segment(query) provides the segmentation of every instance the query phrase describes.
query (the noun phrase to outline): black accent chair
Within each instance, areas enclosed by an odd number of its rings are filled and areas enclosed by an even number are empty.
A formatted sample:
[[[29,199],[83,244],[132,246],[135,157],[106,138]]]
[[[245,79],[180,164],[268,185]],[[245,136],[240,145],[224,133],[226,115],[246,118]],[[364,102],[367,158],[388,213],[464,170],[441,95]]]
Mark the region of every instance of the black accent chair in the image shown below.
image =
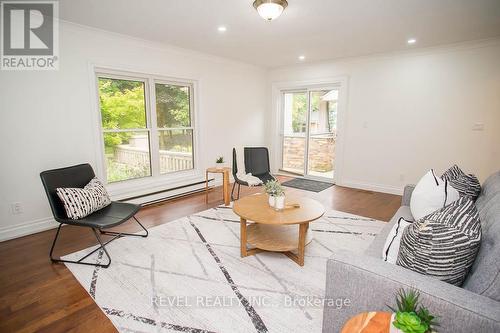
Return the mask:
[[[240,193],[240,189],[241,185],[248,186],[249,186],[248,183],[238,178],[237,174],[238,172],[237,159],[236,150],[237,149],[233,148],[232,155],[232,172],[234,180],[234,181],[231,193],[231,200],[233,201],[235,200],[234,196],[234,192],[236,184],[238,185],[238,190],[237,197],[239,200]]]
[[[57,230],[49,255],[52,262],[61,262],[97,266],[107,268],[111,263],[111,258],[105,247],[108,244],[115,239],[126,236],[144,237],[148,237],[148,231],[137,219],[135,215],[142,207],[136,204],[117,202],[113,201],[110,205],[84,218],[76,220],[68,218],[65,211],[63,203],[57,195],[56,189],[61,187],[72,188],[82,188],[92,180],[95,176],[93,169],[89,164],[81,164],[74,166],[44,171],[39,173],[55,220],[60,223]],[[100,246],[91,252],[76,261],[65,260],[53,257],[53,251],[61,229],[64,224],[82,227],[91,228]],[[142,227],[146,234],[134,234],[109,231],[104,230],[121,224],[127,221],[132,218]],[[83,262],[87,257],[102,249],[108,259],[108,264]],[[108,235],[113,237],[104,243],[98,234]]]
[[[245,147],[244,150],[245,173],[250,173],[261,180],[263,184],[271,180],[277,180],[270,172],[269,153],[267,147]],[[238,170],[236,150],[234,147],[233,150],[232,173],[235,181],[233,184],[231,195],[231,199],[235,201],[234,194],[235,186],[238,185],[237,199],[239,199],[241,185],[245,186],[249,186],[248,183],[242,180],[237,177]]]

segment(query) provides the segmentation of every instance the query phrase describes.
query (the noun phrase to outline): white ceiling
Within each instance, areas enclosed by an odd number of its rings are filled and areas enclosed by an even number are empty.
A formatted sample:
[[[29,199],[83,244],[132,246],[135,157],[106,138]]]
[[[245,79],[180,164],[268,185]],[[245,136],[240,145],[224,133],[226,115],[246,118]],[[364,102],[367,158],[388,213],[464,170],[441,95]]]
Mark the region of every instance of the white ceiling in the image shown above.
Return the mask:
[[[278,20],[267,22],[260,18],[252,5],[254,0],[60,0],[60,15],[62,19],[97,28],[239,60],[268,67],[274,67],[298,63],[298,56],[304,54],[307,62],[401,50],[409,48],[418,48],[500,36],[500,0],[288,0],[289,6]],[[219,33],[216,28],[221,25],[227,26],[227,33]],[[415,45],[409,46],[406,42],[411,37],[418,39]]]

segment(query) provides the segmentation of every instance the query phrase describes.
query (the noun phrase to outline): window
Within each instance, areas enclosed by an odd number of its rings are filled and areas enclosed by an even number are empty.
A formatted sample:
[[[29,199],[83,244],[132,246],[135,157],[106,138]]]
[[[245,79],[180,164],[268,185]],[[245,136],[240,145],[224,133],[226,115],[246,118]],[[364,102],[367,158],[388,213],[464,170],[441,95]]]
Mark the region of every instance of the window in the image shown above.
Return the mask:
[[[107,182],[110,183],[146,177],[163,175],[174,172],[194,169],[194,135],[195,129],[193,125],[193,86],[189,83],[173,83],[151,78],[124,78],[112,75],[98,74],[98,89]]]
[[[160,168],[160,175],[168,172],[185,170],[193,168],[193,129],[191,121],[191,108],[190,87],[168,84],[163,84],[155,83],[156,107],[159,146]]]

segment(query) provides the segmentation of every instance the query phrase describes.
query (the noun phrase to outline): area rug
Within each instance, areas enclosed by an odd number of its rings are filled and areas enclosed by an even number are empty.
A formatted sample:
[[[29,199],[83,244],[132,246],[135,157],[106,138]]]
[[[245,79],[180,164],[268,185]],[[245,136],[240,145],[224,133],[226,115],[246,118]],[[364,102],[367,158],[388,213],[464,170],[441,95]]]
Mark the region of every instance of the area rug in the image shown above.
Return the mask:
[[[282,185],[289,187],[305,190],[315,192],[320,192],[334,185],[333,183],[324,182],[307,179],[301,178],[296,178],[282,183]]]
[[[310,224],[313,240],[306,248],[305,266],[301,267],[281,253],[262,253],[244,258],[240,258],[239,219],[230,208],[221,206],[149,229],[149,238],[122,238],[110,243],[107,248],[113,260],[108,269],[72,264],[66,265],[120,332],[321,332],[326,268],[326,259],[339,250],[349,250],[356,253],[362,253],[384,226],[382,222],[333,210],[328,212],[320,219]],[[96,247],[65,256],[64,259],[76,259]],[[102,251],[90,257],[96,262],[104,260]]]

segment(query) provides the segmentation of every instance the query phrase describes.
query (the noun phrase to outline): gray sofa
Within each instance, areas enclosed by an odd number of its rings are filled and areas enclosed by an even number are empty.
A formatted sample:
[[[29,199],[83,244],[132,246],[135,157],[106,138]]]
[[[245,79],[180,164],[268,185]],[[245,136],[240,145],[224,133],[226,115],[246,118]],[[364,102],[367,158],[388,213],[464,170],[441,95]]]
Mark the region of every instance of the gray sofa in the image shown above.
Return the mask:
[[[414,186],[406,186],[401,205],[396,214],[374,241],[364,255],[358,255],[348,252],[337,253],[328,260],[325,298],[333,300],[343,300],[343,306],[331,306],[325,301],[323,321],[323,332],[340,332],[343,325],[349,318],[359,313],[369,311],[389,311],[387,305],[395,306],[394,294],[401,287],[407,288],[412,287],[420,291],[422,303],[427,306],[432,313],[439,315],[439,332],[500,332],[500,171],[489,177],[483,185],[481,194],[475,203],[480,215],[482,227],[482,238],[481,247],[475,262],[461,288],[386,262],[382,260],[382,249],[389,231],[400,217],[413,220],[409,206],[411,196]]]

